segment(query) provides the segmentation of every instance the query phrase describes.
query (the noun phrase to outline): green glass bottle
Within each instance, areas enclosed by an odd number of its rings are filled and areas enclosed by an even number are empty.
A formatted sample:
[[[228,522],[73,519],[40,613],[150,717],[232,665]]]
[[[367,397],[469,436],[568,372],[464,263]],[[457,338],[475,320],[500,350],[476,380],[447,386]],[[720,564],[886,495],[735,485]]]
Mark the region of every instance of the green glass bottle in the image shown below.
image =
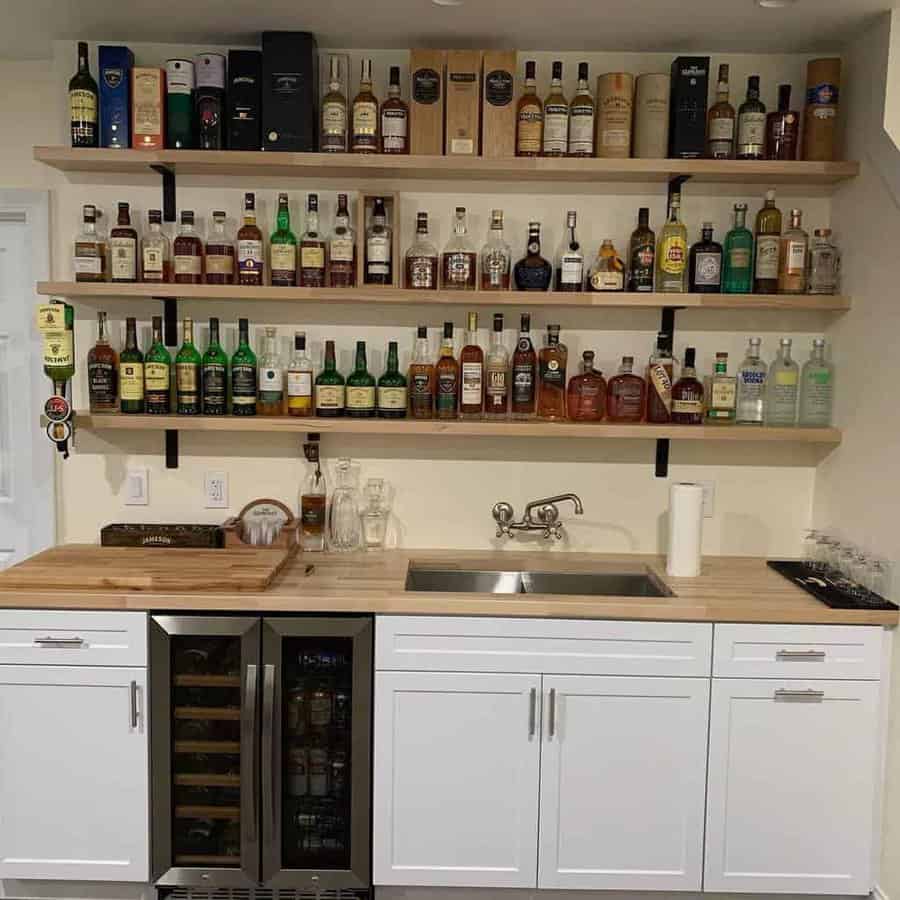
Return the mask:
[[[227,392],[228,358],[220,344],[219,329],[219,318],[211,317],[209,324],[209,343],[201,361],[202,400],[201,407],[203,415],[225,415],[227,411]]]
[[[346,388],[346,416],[351,417],[363,418],[376,417],[376,380],[368,371],[367,364],[366,345],[364,341],[358,341],[356,347],[356,358],[355,369],[347,379]]]
[[[239,321],[239,334],[238,345],[231,359],[231,379],[232,411],[233,415],[257,415],[257,358],[249,343],[249,320],[242,317]]]
[[[72,379],[75,373],[74,354],[74,307],[59,299],[55,299],[41,309],[39,315],[43,349],[43,372],[53,381],[55,394],[65,396],[66,382]]]
[[[193,322],[191,318],[185,318],[183,322],[183,343],[175,358],[176,412],[180,415],[199,415],[201,410],[200,397],[200,390],[201,378],[200,374],[201,356],[193,341]]]
[[[345,407],[345,380],[336,369],[335,350],[335,341],[326,341],[324,365],[323,371],[318,375],[315,381],[315,415],[321,417],[338,417],[343,416]]]
[[[124,414],[140,414],[144,412],[144,358],[138,346],[136,328],[136,319],[129,317],[126,321],[126,342],[119,359],[119,387],[120,411]]]
[[[144,363],[144,382],[145,410],[146,414],[167,415],[171,413],[171,356],[162,339],[162,318],[158,316],[152,318],[152,343],[145,356]]]
[[[388,353],[385,373],[378,379],[377,396],[377,408],[378,416],[384,418],[405,418],[407,414],[407,400],[408,394],[406,377],[399,372],[398,349],[398,343],[393,341],[388,344]]]
[[[276,224],[276,229],[272,234],[270,240],[270,263],[271,283],[275,286],[297,286],[297,239],[290,226],[290,216],[287,193],[280,193]]]
[[[734,206],[735,223],[733,228],[726,236],[723,249],[723,269],[722,292],[728,294],[743,294],[752,292],[753,284],[753,234],[746,227],[747,204],[739,203]]]

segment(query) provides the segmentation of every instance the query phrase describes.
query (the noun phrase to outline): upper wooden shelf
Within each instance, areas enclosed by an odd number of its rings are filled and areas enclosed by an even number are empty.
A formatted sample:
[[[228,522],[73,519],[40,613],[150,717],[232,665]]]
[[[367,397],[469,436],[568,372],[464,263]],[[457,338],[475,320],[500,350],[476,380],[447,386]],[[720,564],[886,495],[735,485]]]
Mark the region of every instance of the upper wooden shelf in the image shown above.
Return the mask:
[[[379,287],[350,288],[320,288],[250,287],[235,285],[205,285],[84,283],[55,281],[38,283],[37,290],[40,295],[87,299],[124,298],[171,298],[187,300],[220,300],[353,303],[428,306],[544,307],[549,308],[660,308],[674,306],[691,309],[756,310],[844,311],[850,309],[851,299],[844,295],[763,295],[711,294],[485,291],[428,291]]]
[[[717,160],[674,160],[570,158],[505,158],[301,153],[246,151],[162,150],[156,151],[73,148],[57,146],[35,146],[34,159],[64,172],[136,174],[148,172],[152,166],[166,166],[179,175],[255,176],[488,181],[493,182],[619,183],[666,182],[676,176],[690,176],[694,181],[718,183],[773,185],[828,186],[859,175],[859,162],[804,162]]]

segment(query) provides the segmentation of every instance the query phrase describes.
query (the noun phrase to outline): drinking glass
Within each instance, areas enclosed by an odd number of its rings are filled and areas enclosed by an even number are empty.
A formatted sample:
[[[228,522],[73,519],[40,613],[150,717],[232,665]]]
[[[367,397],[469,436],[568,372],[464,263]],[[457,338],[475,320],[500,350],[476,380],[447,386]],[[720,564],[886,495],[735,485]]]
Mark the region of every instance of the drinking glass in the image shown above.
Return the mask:
[[[353,476],[351,459],[341,458],[337,460],[336,473],[336,485],[331,497],[328,527],[330,549],[343,552],[358,550],[362,542],[360,515],[358,498]]]
[[[366,482],[365,493],[368,504],[362,514],[362,526],[365,550],[378,550],[383,549],[389,512],[386,502],[384,480],[379,478],[371,478]]]
[[[821,532],[815,529],[806,529],[803,542],[803,549],[804,561],[807,566],[814,569],[817,557],[817,552],[818,542]]]
[[[892,573],[892,565],[886,560],[878,558],[871,558],[869,566],[869,583],[867,586],[869,590],[883,598],[888,599],[891,591]]]

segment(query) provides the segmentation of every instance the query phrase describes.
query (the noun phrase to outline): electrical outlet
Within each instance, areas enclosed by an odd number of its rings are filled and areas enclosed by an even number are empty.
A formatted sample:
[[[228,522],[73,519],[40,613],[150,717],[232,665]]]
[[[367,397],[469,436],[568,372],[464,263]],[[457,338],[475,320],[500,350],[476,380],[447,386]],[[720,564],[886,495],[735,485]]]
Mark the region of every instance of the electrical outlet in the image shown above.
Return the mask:
[[[703,489],[703,514],[704,518],[710,518],[714,517],[715,499],[715,482],[711,481],[700,481],[699,483]]]
[[[205,481],[204,485],[205,495],[205,508],[228,508],[228,490],[227,473],[223,471],[207,471],[205,474]]]
[[[126,473],[125,490],[125,505],[149,505],[149,473],[147,467],[137,467],[135,468],[129,468]]]

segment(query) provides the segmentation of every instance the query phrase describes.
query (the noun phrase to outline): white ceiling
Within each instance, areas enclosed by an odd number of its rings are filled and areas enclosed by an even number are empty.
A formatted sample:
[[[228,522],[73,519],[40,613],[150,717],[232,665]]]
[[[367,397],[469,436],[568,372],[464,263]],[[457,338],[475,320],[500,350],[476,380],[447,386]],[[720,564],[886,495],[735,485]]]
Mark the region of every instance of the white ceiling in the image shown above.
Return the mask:
[[[322,47],[366,48],[402,48],[416,46],[565,50],[787,52],[810,53],[839,50],[846,41],[892,4],[890,0],[799,0],[785,9],[761,9],[755,0],[462,0],[461,6],[440,7],[431,0],[259,0],[250,4],[237,0],[0,0],[0,59],[49,58],[51,41],[76,39],[130,42],[254,44],[263,29],[312,30]]]

